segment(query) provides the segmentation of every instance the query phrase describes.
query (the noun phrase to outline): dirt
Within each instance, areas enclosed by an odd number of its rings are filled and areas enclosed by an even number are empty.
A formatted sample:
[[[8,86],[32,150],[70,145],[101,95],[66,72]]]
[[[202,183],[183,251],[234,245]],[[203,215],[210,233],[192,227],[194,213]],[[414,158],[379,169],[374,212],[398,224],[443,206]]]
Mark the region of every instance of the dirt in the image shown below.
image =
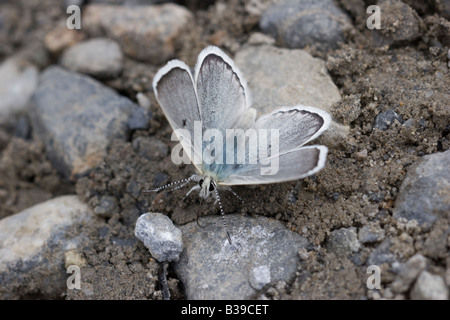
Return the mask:
[[[365,26],[365,2],[355,0],[342,0],[337,3],[353,18],[354,28],[346,35],[348,42],[336,50],[325,53],[306,48],[312,55],[324,59],[328,70],[344,99],[334,106],[332,113],[335,119],[351,127],[347,142],[330,151],[325,168],[315,175],[299,181],[273,185],[233,188],[245,200],[244,204],[225,193],[222,200],[227,212],[271,217],[283,221],[289,229],[307,238],[311,244],[307,258],[301,259],[298,275],[292,283],[281,283],[265,289],[264,296],[275,299],[374,299],[384,295],[383,289],[375,294],[366,288],[366,260],[379,243],[363,245],[357,255],[338,256],[326,249],[327,238],[333,230],[350,227],[360,228],[370,222],[379,223],[401,263],[418,252],[430,258],[435,272],[444,274],[450,260],[447,245],[438,238],[450,222],[444,219],[430,230],[413,229],[405,230],[391,214],[401,184],[410,166],[425,155],[447,150],[450,146],[448,58],[450,22],[437,14],[435,6],[411,4],[422,21],[417,36],[410,40],[393,40],[391,44],[374,47]],[[20,115],[0,127],[0,218],[61,194],[76,194],[95,209],[104,195],[117,198],[117,208],[104,216],[104,224],[100,228],[88,226],[82,231],[90,236],[92,244],[80,252],[87,262],[83,270],[83,281],[88,284],[85,291],[67,290],[65,298],[162,299],[158,276],[161,266],[150,255],[145,247],[134,238],[134,224],[140,214],[150,211],[166,213],[177,225],[195,220],[199,210],[204,215],[217,214],[219,210],[208,202],[200,207],[199,198],[194,194],[182,200],[185,191],[142,195],[139,191],[188,177],[195,170],[192,166],[172,164],[169,151],[174,144],[170,140],[171,130],[149,87],[152,78],[159,66],[150,66],[127,59],[122,77],[107,84],[135,101],[137,92],[144,90],[151,101],[152,125],[148,131],[135,131],[129,141],[116,141],[102,164],[75,183],[63,180],[51,166],[42,147],[32,136],[18,138],[17,131]],[[262,7],[270,1],[218,1],[207,6],[190,0],[185,3],[196,15],[195,42],[177,55],[192,67],[199,51],[207,44],[219,45],[232,55],[247,41],[251,33],[258,30],[258,2]],[[4,4],[12,12],[11,27],[15,32],[13,37],[0,37],[0,58],[29,49],[29,43],[38,43],[62,11],[57,1],[45,1],[36,12],[32,1],[14,2]],[[395,121],[386,131],[374,129],[376,115],[387,110],[393,110],[405,120],[414,119],[408,128]],[[183,287],[171,270],[168,281],[173,299],[184,299]],[[388,288],[395,276],[387,266],[383,275],[383,288]],[[28,27],[17,17],[23,7]]]

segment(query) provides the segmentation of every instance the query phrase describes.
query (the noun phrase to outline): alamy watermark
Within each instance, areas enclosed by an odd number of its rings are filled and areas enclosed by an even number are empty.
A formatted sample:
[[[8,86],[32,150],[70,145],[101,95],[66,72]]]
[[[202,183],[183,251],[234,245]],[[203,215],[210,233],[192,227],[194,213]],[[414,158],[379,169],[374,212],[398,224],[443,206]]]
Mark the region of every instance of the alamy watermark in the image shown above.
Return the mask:
[[[367,18],[366,25],[368,29],[381,29],[381,10],[379,6],[374,5],[370,5],[365,12],[372,15]]]
[[[69,265],[67,269],[66,273],[71,274],[67,279],[66,284],[68,289],[72,290],[75,289],[81,289],[81,276],[80,267],[76,265]]]
[[[202,121],[194,121],[193,132],[194,137],[191,137],[190,131],[186,129],[175,129],[171,137],[172,141],[181,141],[172,150],[171,156],[172,160],[175,164],[188,164],[192,163],[200,165],[225,164],[239,165],[248,164],[258,164],[262,165],[260,171],[261,175],[274,175],[278,172],[279,166],[279,129],[256,129],[250,128],[245,131],[242,129],[226,129],[224,138],[223,131],[216,129],[210,129],[202,130]],[[201,152],[195,151],[202,150]]]
[[[372,290],[373,289],[381,289],[381,269],[379,266],[375,265],[371,265],[367,268],[366,273],[371,275],[367,278],[366,284],[367,288]]]
[[[69,7],[68,5],[66,12],[68,14],[72,14],[67,18],[66,22],[66,25],[68,29],[81,29],[81,10],[79,6],[75,5],[70,5]]]

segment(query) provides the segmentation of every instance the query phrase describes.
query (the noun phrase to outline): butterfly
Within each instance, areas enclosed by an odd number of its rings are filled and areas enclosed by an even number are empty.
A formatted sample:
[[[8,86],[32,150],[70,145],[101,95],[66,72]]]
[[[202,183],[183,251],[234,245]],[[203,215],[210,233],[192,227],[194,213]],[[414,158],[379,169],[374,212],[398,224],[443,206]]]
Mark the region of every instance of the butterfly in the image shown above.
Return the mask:
[[[167,188],[177,186],[173,190],[181,188],[191,182],[196,183],[185,196],[197,190],[201,199],[207,199],[212,194],[219,206],[228,240],[231,245],[231,238],[227,230],[223,207],[220,199],[219,190],[228,190],[237,196],[230,187],[237,185],[253,185],[278,183],[300,179],[316,173],[324,167],[328,150],[326,146],[318,145],[303,146],[324,132],[330,126],[331,118],[328,113],[317,108],[304,106],[281,107],[256,119],[256,110],[251,107],[251,98],[247,84],[242,74],[230,57],[217,47],[209,46],[200,52],[193,74],[188,65],[179,60],[171,60],[155,74],[152,85],[157,100],[174,132],[171,139],[179,142],[177,150],[172,150],[172,160],[176,163],[193,163],[199,173],[182,180],[173,182],[144,192],[157,192]]]

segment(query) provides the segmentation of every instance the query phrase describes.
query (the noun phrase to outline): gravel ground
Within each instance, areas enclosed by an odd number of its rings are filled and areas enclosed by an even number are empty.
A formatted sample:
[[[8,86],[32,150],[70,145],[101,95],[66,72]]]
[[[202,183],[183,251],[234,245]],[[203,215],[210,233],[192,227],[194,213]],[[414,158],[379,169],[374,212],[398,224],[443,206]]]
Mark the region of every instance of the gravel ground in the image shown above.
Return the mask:
[[[450,1],[379,0],[381,29],[369,29],[366,23],[371,14],[365,11],[373,1],[355,0],[288,1],[260,0],[165,1],[135,0],[76,1],[81,5],[81,30],[68,30],[66,7],[71,1],[1,1],[0,7],[0,299],[163,299],[162,265],[135,235],[137,217],[148,212],[162,213],[184,232],[182,258],[169,264],[167,282],[171,299],[209,298],[250,299],[448,299],[450,282],[450,21]],[[333,127],[317,141],[330,147],[325,168],[311,177],[287,183],[234,188],[244,202],[224,192],[221,199],[230,222],[232,236],[241,246],[227,247],[226,238],[215,225],[220,222],[219,211],[212,201],[202,205],[195,192],[184,199],[185,190],[144,195],[140,191],[189,177],[195,170],[194,166],[173,164],[170,157],[172,131],[155,98],[151,85],[155,72],[171,58],[179,58],[193,68],[199,52],[210,43],[221,48],[234,59],[248,81],[258,113],[283,105],[307,104],[327,110],[333,116]],[[67,267],[78,266],[82,281],[79,289],[66,285]],[[274,241],[249,239],[253,231]],[[241,253],[258,249],[264,259]],[[215,267],[220,276],[207,273],[214,262],[223,264]],[[198,212],[203,216],[204,229],[199,229],[196,222]],[[276,264],[277,258],[286,263],[283,273]],[[228,262],[238,257],[240,264]],[[264,242],[267,252],[258,246]]]

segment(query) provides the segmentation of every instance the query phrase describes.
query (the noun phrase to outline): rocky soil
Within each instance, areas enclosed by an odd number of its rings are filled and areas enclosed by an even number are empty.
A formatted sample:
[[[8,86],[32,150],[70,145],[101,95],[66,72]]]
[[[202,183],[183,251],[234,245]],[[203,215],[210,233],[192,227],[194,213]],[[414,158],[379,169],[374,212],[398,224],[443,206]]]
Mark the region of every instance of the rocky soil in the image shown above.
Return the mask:
[[[380,29],[373,28],[375,13],[366,10],[374,1],[356,0],[234,0],[186,1],[118,0],[65,1],[51,0],[1,1],[0,6],[0,299],[161,299],[175,299],[450,299],[450,0],[413,1],[375,0],[380,12]],[[200,51],[209,44],[219,46],[233,58],[247,80],[259,115],[278,107],[301,104],[328,110],[334,120],[329,130],[315,142],[330,148],[325,168],[311,177],[287,183],[233,188],[243,201],[224,191],[221,196],[233,244],[228,244],[218,207],[211,201],[202,203],[195,192],[184,199],[188,187],[173,192],[145,193],[141,191],[188,177],[196,171],[192,165],[175,165],[171,160],[171,128],[156,101],[151,84],[156,71],[174,57],[193,67]],[[65,12],[71,3],[80,7],[81,29],[68,29],[67,22],[74,11]]]

